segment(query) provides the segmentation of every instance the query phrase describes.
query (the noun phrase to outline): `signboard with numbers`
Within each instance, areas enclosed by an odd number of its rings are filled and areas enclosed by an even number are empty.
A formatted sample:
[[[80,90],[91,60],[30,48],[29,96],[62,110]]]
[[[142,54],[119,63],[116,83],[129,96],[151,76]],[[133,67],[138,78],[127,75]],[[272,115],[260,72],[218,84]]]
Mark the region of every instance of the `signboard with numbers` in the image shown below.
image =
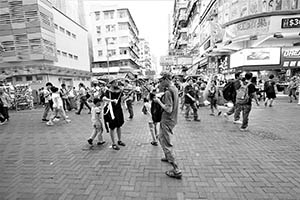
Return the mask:
[[[300,28],[300,17],[296,17],[294,18],[283,18],[282,21],[281,27],[284,28]]]

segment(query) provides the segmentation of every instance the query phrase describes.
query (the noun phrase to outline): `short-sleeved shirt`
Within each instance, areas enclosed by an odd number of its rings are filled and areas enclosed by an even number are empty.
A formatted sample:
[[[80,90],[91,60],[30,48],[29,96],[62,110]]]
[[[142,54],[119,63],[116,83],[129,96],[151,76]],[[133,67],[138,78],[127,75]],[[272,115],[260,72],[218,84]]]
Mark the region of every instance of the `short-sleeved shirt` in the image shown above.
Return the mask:
[[[101,115],[101,109],[102,111],[101,107],[99,107],[93,106],[91,112],[91,120],[94,125],[97,121],[97,120],[101,120],[102,116]]]
[[[189,94],[193,97],[195,97],[195,91],[193,86],[192,85],[188,85],[184,88],[185,98],[185,103],[190,104],[188,103],[193,103],[192,99],[186,95]]]
[[[172,109],[173,108],[171,113],[169,113],[165,111],[163,111],[162,116],[161,123],[166,123],[167,125],[174,126],[177,124],[178,106],[178,89],[174,86],[170,86],[168,90],[166,91],[162,97],[162,104],[163,102],[166,106],[171,105],[172,105]]]
[[[62,98],[61,98],[59,93],[53,93],[52,95],[53,107],[59,108],[63,108],[63,105]]]
[[[249,100],[247,104],[248,105],[252,105],[252,101],[253,97],[252,94],[256,92],[256,89],[254,84],[252,83],[251,82],[248,86],[248,90]]]

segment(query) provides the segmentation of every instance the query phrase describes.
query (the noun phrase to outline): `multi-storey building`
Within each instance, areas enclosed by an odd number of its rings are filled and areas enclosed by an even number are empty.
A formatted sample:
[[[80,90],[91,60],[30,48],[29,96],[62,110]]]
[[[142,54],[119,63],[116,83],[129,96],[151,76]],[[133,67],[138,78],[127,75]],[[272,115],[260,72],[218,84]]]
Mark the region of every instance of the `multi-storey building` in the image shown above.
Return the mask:
[[[260,77],[268,72],[274,73],[280,76],[288,75],[289,76],[300,71],[300,50],[299,46],[300,18],[300,0],[294,0],[279,1],[267,0],[190,0],[186,9],[188,50],[193,57],[193,67],[188,73],[200,72],[221,73],[225,75],[231,75],[236,71],[254,71]]]
[[[47,81],[53,82],[57,86],[63,82],[73,86],[79,82],[87,82],[90,78],[90,66],[88,52],[87,30],[75,22],[70,18],[52,6],[51,2],[44,0],[33,0],[29,1],[25,0],[5,0],[0,2],[0,34],[0,42],[3,47],[0,57],[0,73],[7,77],[6,81],[16,84],[21,84],[28,83],[34,88],[44,86]]]
[[[150,43],[143,38],[140,38],[139,41],[139,50],[140,48],[139,55],[139,62],[143,71],[143,72],[151,70],[154,70],[152,69],[151,54],[149,44]]]
[[[134,73],[141,73],[140,66],[138,65],[139,57],[139,49],[138,45],[139,41],[138,37],[139,33],[138,29],[128,9],[126,8],[117,8],[114,6],[107,6],[100,9],[96,8],[90,12],[90,18],[91,21],[90,26],[90,33],[92,41],[93,55],[92,69],[93,75],[98,76],[106,75],[112,76],[112,75],[116,76],[131,72]]]

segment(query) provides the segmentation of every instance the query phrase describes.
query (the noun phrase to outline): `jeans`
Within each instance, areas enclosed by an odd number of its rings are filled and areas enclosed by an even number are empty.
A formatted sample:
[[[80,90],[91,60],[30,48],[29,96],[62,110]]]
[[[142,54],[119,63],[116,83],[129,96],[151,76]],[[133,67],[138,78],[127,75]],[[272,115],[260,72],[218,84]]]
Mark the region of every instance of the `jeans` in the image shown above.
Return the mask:
[[[248,126],[249,116],[252,106],[250,105],[243,105],[237,104],[236,107],[235,116],[238,112],[238,115],[241,111],[242,112],[243,118],[242,124],[241,128],[247,128]]]
[[[44,112],[42,118],[43,119],[47,119],[48,114],[51,108],[50,104],[48,101],[46,104],[45,102],[45,107]]]
[[[236,112],[236,109],[237,105],[235,104],[234,106],[227,111],[227,114],[228,116],[234,114],[234,121],[238,121],[240,118],[240,112]]]
[[[70,111],[71,109],[70,102],[68,98],[66,99],[63,98],[62,100],[63,102],[63,107],[66,112],[66,110]]]
[[[185,118],[188,118],[189,116],[190,109],[192,108],[194,117],[194,119],[198,119],[197,109],[194,103],[187,103],[186,105],[185,103],[186,109],[185,114]]]
[[[4,106],[0,107],[0,113],[3,117],[3,119],[1,119],[1,122],[5,120],[9,120],[8,107],[2,107]]]
[[[132,100],[127,100],[126,103],[129,114],[129,118],[131,118],[132,119],[134,115],[133,111]]]

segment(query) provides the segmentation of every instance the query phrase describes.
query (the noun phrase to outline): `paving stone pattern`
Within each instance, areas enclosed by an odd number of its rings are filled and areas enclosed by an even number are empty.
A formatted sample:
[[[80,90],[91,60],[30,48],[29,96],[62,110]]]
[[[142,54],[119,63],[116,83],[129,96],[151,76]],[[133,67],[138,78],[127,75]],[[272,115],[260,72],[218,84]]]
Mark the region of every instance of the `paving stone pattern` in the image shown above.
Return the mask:
[[[41,120],[42,110],[24,111],[11,114],[11,121],[7,124],[0,127],[0,200],[15,199],[59,200],[138,199],[235,199],[300,199],[300,107],[296,103],[290,104],[284,99],[276,102],[274,107],[254,107],[250,117],[249,132],[239,132],[239,127],[221,117],[209,116],[209,108],[201,108],[199,112],[201,122],[187,122],[180,113],[179,123],[175,130],[173,141],[178,161],[183,173],[183,180],[171,179],[163,173],[171,167],[166,163],[161,163],[162,151],[160,147],[150,145],[151,138],[148,130],[146,117],[141,113],[141,104],[135,104],[135,118],[131,121],[127,121],[123,128],[123,140],[127,146],[118,151],[112,150],[109,136],[105,131],[104,136],[107,143],[102,147],[95,146],[91,149],[86,141],[92,130],[90,124],[90,117],[85,110],[80,116],[76,116],[74,112],[68,113],[72,121],[71,125],[60,122],[55,126],[47,127]]]

